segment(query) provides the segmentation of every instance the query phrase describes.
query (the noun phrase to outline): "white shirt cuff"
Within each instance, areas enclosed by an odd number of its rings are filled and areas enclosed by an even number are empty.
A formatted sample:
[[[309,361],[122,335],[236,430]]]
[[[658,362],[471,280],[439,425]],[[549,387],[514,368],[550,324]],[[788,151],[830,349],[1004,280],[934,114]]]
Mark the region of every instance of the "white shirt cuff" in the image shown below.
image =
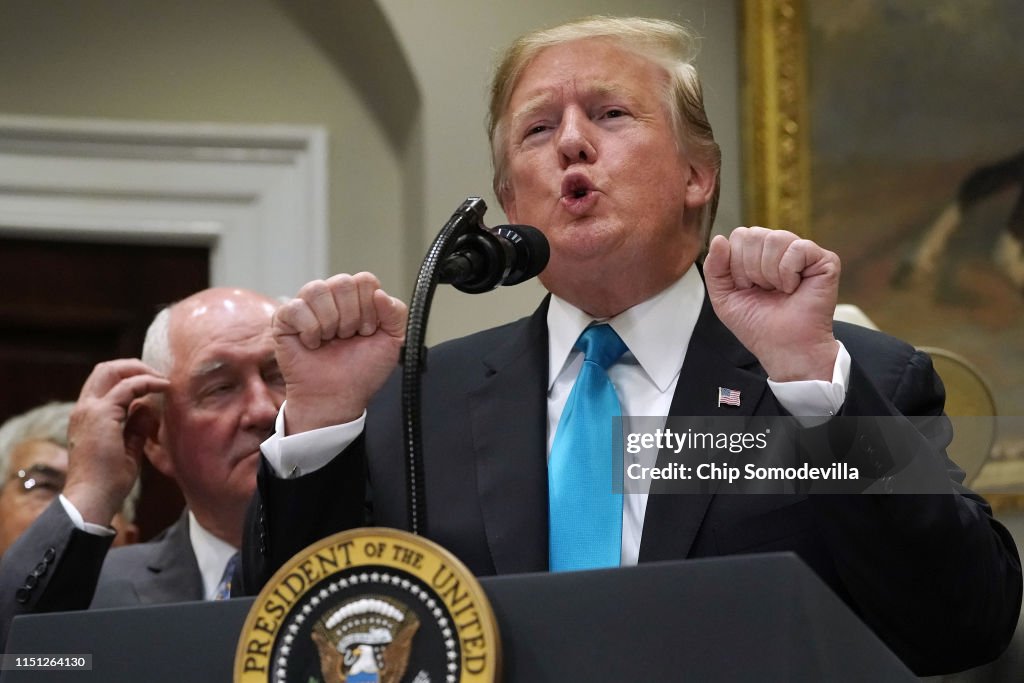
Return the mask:
[[[355,441],[363,431],[366,417],[366,411],[358,418],[351,422],[321,428],[289,436],[285,434],[284,412],[286,405],[286,400],[278,414],[275,424],[275,433],[261,444],[261,450],[276,475],[280,478],[291,479],[316,471],[331,462],[333,458]]]
[[[823,420],[814,418],[830,417],[839,412],[845,399],[851,364],[851,358],[844,345],[839,341],[840,346],[835,363],[831,382],[816,380],[778,382],[768,379],[768,385],[783,407],[805,427],[821,424]]]
[[[116,534],[116,530],[112,528],[97,524],[85,522],[81,514],[71,501],[62,494],[59,494],[59,500],[76,528],[91,534],[101,536],[112,536]]]

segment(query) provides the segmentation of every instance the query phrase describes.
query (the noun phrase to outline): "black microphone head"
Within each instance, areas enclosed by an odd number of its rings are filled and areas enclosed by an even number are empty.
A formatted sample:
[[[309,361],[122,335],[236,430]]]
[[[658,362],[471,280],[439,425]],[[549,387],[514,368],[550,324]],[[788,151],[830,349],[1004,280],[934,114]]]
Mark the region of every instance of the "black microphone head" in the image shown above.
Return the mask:
[[[509,242],[498,237],[485,228],[477,227],[462,235],[456,240],[449,253],[441,263],[439,271],[439,282],[451,284],[462,292],[476,294],[490,291],[501,285],[515,255],[514,248]]]
[[[503,225],[495,228],[494,233],[507,240],[515,247],[515,258],[511,270],[501,283],[507,286],[518,284],[539,275],[547,265],[550,255],[549,244],[544,234],[538,229],[529,225]]]

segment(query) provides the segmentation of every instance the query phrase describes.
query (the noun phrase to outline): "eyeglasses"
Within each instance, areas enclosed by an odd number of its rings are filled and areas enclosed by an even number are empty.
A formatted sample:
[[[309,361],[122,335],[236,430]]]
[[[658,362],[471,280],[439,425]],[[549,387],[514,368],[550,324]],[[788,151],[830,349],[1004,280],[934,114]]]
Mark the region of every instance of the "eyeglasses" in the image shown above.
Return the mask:
[[[24,492],[41,494],[53,497],[62,492],[66,479],[66,473],[45,465],[36,464],[17,471],[16,480],[20,482],[20,487]]]

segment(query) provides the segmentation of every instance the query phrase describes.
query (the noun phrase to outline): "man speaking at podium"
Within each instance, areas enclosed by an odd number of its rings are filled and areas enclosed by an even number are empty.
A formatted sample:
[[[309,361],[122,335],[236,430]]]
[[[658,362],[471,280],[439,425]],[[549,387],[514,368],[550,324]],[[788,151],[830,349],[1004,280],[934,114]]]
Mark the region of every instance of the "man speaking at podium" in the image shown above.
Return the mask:
[[[493,81],[489,119],[496,194],[511,222],[538,226],[551,244],[550,262],[540,279],[550,293],[531,317],[431,348],[422,384],[427,532],[479,575],[631,565],[638,562],[786,550],[796,552],[919,675],[964,669],[997,657],[1013,633],[1022,589],[1017,549],[982,499],[961,487],[962,473],[945,457],[949,428],[911,433],[911,445],[947,490],[941,495],[617,495],[609,491],[608,444],[600,443],[613,415],[798,415],[941,416],[944,392],[926,356],[885,335],[832,322],[841,270],[838,256],[789,232],[746,227],[712,240],[702,269],[697,266],[717,204],[719,157],[692,62],[695,38],[674,23],[642,19],[593,18],[525,35],[507,51]],[[406,323],[406,305],[382,291],[373,275],[362,273],[308,283],[274,318],[275,347],[288,390],[275,437],[268,441],[245,549],[246,588],[253,592],[293,553],[328,534],[364,524],[404,527],[407,521],[398,361]],[[850,448],[867,458],[887,445],[861,439]]]

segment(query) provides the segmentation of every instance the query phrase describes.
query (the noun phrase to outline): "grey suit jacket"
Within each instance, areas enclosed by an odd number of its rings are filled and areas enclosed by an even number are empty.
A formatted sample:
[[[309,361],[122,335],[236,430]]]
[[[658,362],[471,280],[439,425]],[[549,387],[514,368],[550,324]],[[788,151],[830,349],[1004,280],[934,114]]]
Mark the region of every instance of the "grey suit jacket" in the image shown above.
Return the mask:
[[[153,541],[109,550],[113,537],[100,537],[77,529],[59,501],[55,500],[39,518],[8,550],[0,560],[0,646],[5,644],[12,619],[20,614],[75,610],[97,607],[118,607],[176,602],[203,599],[203,583],[189,537],[189,524],[187,512]]]

